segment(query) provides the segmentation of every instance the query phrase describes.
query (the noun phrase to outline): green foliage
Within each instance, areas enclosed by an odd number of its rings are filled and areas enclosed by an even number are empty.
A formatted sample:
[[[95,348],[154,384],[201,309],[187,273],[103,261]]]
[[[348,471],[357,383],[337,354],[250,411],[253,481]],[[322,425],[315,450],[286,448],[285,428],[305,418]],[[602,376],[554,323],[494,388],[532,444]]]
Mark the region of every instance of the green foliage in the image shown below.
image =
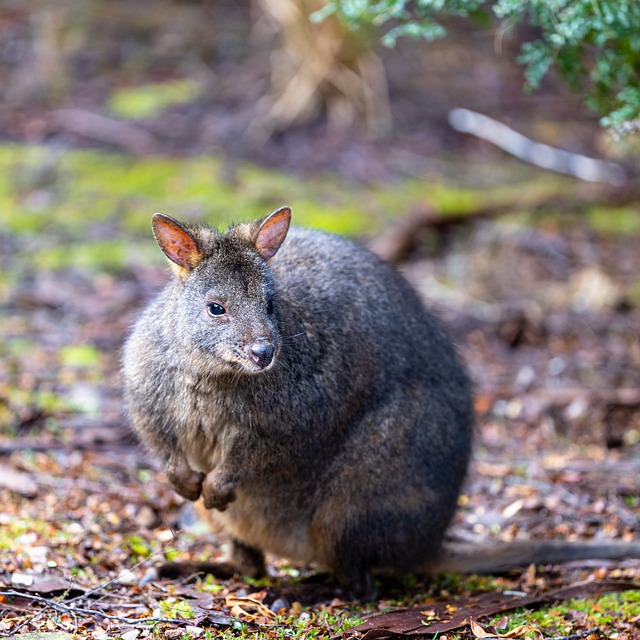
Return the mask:
[[[146,539],[138,535],[133,535],[128,538],[126,542],[129,549],[137,561],[143,558],[148,558],[153,552]]]
[[[432,40],[444,36],[446,32],[443,26],[433,17],[437,14],[442,13],[450,15],[465,16],[474,15],[480,12],[481,6],[487,0],[419,0],[415,2],[408,0],[380,0],[373,2],[366,0],[328,0],[327,5],[313,16],[313,20],[320,20],[333,13],[337,13],[349,26],[360,28],[367,25],[380,27],[393,20],[393,25],[383,36],[382,40],[385,46],[393,47],[400,36]]]
[[[623,133],[640,130],[640,2],[633,0],[380,0],[373,2],[362,0],[327,0],[326,6],[316,15],[317,19],[335,12],[352,28],[372,27],[383,29],[382,42],[392,47],[400,36],[418,37],[430,40],[443,36],[446,32],[438,20],[448,16],[482,16],[489,6],[508,31],[522,23],[536,27],[539,35],[535,40],[524,43],[519,61],[526,66],[526,78],[529,88],[536,88],[550,69],[554,66],[573,88],[584,92],[589,106],[602,115],[602,124]]]

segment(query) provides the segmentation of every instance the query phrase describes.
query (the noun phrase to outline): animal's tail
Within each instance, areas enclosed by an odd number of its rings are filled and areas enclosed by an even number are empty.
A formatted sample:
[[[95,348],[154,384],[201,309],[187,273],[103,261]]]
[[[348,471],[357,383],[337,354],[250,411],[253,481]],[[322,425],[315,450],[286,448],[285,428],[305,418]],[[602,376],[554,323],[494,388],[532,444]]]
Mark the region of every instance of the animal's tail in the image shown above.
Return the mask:
[[[453,543],[445,544],[442,555],[426,569],[428,573],[433,574],[446,572],[475,573],[499,573],[512,568],[523,567],[532,564],[557,564],[585,560],[621,560],[631,558],[640,558],[640,541],[624,542],[585,542],[575,543],[564,541],[527,541],[498,544],[478,545],[462,543]]]

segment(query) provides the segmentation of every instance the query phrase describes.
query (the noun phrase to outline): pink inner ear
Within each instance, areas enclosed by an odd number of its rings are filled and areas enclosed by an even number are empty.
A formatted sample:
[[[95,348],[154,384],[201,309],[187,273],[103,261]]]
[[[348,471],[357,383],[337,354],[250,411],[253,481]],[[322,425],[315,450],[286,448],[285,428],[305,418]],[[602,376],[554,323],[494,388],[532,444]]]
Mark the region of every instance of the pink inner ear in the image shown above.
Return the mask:
[[[263,223],[258,232],[255,245],[257,252],[266,260],[270,259],[278,250],[286,237],[289,228],[291,212],[288,207],[283,207],[270,215]]]
[[[198,254],[197,244],[190,234],[175,221],[169,218],[157,216],[153,220],[153,228],[154,234],[159,245],[167,257],[173,262],[180,266],[188,268],[193,267]]]
[[[176,256],[178,262],[181,266],[185,266],[189,259],[190,252],[187,247],[182,244],[174,238],[169,238],[167,244],[167,248],[172,254]]]

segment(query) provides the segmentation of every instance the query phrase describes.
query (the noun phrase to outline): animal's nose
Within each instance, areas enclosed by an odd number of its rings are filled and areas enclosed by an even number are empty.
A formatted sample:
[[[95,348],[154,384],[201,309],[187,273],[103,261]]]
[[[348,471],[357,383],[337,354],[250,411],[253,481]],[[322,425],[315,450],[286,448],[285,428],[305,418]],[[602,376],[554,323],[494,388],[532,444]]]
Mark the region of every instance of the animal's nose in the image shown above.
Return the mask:
[[[275,348],[269,341],[258,339],[246,347],[248,355],[260,368],[267,368],[274,358]]]

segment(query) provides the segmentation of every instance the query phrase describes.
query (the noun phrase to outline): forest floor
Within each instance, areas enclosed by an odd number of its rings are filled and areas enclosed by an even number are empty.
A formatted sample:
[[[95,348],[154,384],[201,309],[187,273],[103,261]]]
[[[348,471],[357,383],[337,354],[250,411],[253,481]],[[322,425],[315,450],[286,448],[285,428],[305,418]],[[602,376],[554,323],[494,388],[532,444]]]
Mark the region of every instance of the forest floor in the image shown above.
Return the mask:
[[[451,576],[429,581],[416,575],[379,584],[380,599],[366,605],[342,601],[337,593],[310,607],[277,595],[314,571],[273,557],[268,582],[198,580],[194,583],[143,580],[152,564],[166,560],[222,558],[226,541],[196,519],[192,509],[169,488],[157,465],[132,436],[122,406],[118,356],[129,326],[169,276],[149,231],[149,215],[157,210],[191,219],[227,223],[237,215],[258,217],[284,203],[292,205],[298,222],[367,238],[375,250],[393,258],[439,314],[472,373],[478,419],[474,460],[450,537],[465,542],[533,540],[637,540],[640,520],[640,220],[634,205],[622,209],[601,201],[558,202],[547,197],[584,192],[574,181],[536,172],[445,128],[449,106],[488,107],[499,75],[479,62],[468,74],[483,74],[482,93],[460,83],[446,93],[443,84],[453,71],[443,63],[428,77],[424,60],[409,84],[397,72],[389,76],[398,128],[386,140],[328,132],[321,123],[299,128],[256,147],[241,137],[257,100],[240,85],[264,92],[265,72],[259,55],[240,67],[240,53],[213,66],[219,90],[135,124],[149,148],[127,148],[127,121],[119,120],[117,141],[95,139],[100,127],[71,132],[63,109],[102,112],[115,86],[133,77],[129,66],[90,82],[82,74],[104,62],[98,54],[78,61],[67,101],[54,107],[28,103],[31,89],[3,68],[15,91],[0,107],[0,305],[0,635],[59,633],[104,638],[248,636],[315,638],[344,634],[381,638],[404,633],[458,637],[593,637],[640,638],[640,562],[634,560],[534,567],[487,578]],[[535,119],[536,102],[520,103],[520,85],[512,79],[499,87],[511,123],[528,126],[584,151],[597,152],[594,123],[566,98],[543,93],[536,107],[554,118]],[[103,55],[128,60],[135,40],[113,22],[103,24]],[[18,5],[4,16],[3,41],[20,40],[29,24]],[[176,76],[175,53],[145,68],[145,80]],[[455,41],[441,58],[455,67],[469,62]],[[414,607],[403,617],[376,619],[353,631],[366,616]],[[389,55],[391,70],[408,62],[406,49]],[[230,29],[228,50],[235,52],[243,38]],[[457,224],[443,224],[440,215],[468,215]],[[507,204],[510,212],[492,215]]]
[[[43,152],[16,146],[4,161],[13,176],[27,176],[25,185],[10,188],[12,214],[4,218],[0,386],[0,519],[1,632],[61,630],[99,637],[130,632],[128,638],[201,629],[257,630],[269,636],[334,633],[368,613],[419,604],[422,611],[433,612],[437,604],[448,603],[453,610],[430,614],[442,622],[454,609],[464,611],[464,598],[486,591],[543,595],[563,586],[594,580],[604,588],[633,588],[640,576],[639,561],[583,563],[569,567],[540,567],[489,579],[447,577],[431,583],[419,578],[381,585],[381,600],[365,607],[334,599],[309,610],[277,597],[278,588],[309,574],[309,569],[273,560],[274,581],[264,583],[199,581],[195,586],[168,581],[139,584],[151,565],[161,560],[219,558],[224,554],[224,540],[195,522],[190,509],[171,490],[154,462],[134,440],[122,408],[118,367],[121,345],[136,315],[169,277],[138,203],[125,215],[127,193],[94,217],[74,200],[87,201],[88,195],[62,189],[60,183],[85,184],[80,171],[103,156],[68,153],[54,165],[58,179],[37,187],[28,184],[29,169],[43,169]],[[637,232],[606,230],[611,221],[594,211],[560,215],[554,211],[474,220],[445,231],[426,230],[429,242],[419,244],[401,268],[442,317],[474,378],[478,418],[475,457],[451,536],[464,542],[508,541],[524,539],[631,540],[638,538],[640,457],[640,363]],[[546,619],[524,615],[529,624],[549,636],[581,633],[638,635],[638,591],[602,600],[584,599],[589,592],[577,590],[579,598]],[[115,157],[132,179],[166,167]],[[96,201],[109,202],[114,183],[107,163],[106,175],[92,187]],[[492,615],[497,634],[522,618],[505,612]],[[141,207],[149,212],[160,194],[146,194]],[[340,198],[348,198],[339,186],[334,196],[335,216],[340,216]],[[373,243],[380,249],[392,235],[381,234]],[[174,174],[184,173],[184,161],[176,160]],[[281,609],[276,617],[264,603]],[[454,632],[468,637],[469,626]],[[479,617],[484,629],[492,618]]]

